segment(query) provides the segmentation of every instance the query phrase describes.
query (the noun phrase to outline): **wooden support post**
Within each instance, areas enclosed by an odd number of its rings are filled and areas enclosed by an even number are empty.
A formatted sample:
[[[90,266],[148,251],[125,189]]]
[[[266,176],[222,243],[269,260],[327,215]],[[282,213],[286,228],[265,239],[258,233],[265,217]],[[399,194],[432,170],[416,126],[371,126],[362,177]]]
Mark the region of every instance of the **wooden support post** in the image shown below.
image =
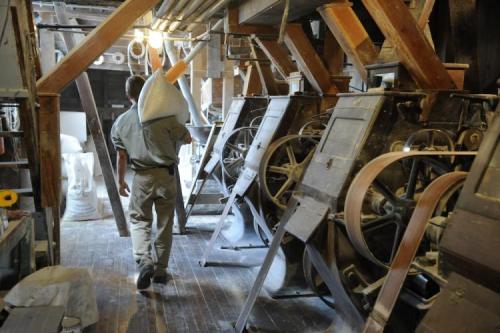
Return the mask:
[[[43,93],[59,93],[68,84],[72,81],[88,67],[96,59],[105,51],[134,24],[135,21],[161,1],[159,0],[126,0],[102,23],[83,39],[83,41],[63,58],[52,70],[37,81],[37,91]]]
[[[56,264],[60,262],[60,213],[59,213],[61,189],[61,163],[60,140],[60,125],[59,94],[39,94],[39,102],[40,106],[39,115],[39,152],[40,160],[41,186],[42,196],[41,194],[42,207],[52,209],[53,221],[53,240],[55,244],[54,253],[54,260]]]
[[[297,61],[299,69],[302,71],[308,80],[318,93],[323,93],[336,94],[338,91],[336,85],[331,82],[328,71],[311,43],[302,28],[301,24],[288,24],[286,30],[285,39],[285,43],[292,54]]]
[[[409,11],[403,0],[362,0],[365,6],[386,38],[392,43],[401,62],[412,76],[420,88],[425,89],[456,89],[456,86],[442,63],[437,56],[428,40],[414,18]]]
[[[253,64],[249,64],[247,67],[247,70],[244,82],[242,93],[245,96],[261,95],[262,93],[262,87],[259,75],[257,70]]]
[[[289,74],[298,70],[296,65],[292,61],[290,57],[287,49],[274,40],[268,40],[257,37],[253,37],[254,40],[264,53],[271,62],[272,62],[276,69],[285,80],[291,75]]]
[[[319,8],[318,11],[344,51],[348,55],[356,69],[360,74],[363,80],[367,81],[367,73],[365,66],[371,64],[376,60],[378,53],[377,49],[371,40],[368,34],[355,13],[352,8],[352,3],[345,0],[339,0]]]
[[[129,235],[126,219],[116,184],[115,178],[100,120],[97,107],[95,101],[88,76],[86,71],[76,78],[76,84],[80,97],[82,108],[86,114],[88,127],[91,133],[96,149],[97,154],[102,171],[104,180],[117,226],[120,236],[125,237]],[[66,16],[65,3],[59,2],[55,2],[54,7],[58,23],[62,25],[67,25],[69,21]],[[68,50],[75,48],[75,41],[72,33],[64,32],[62,35]]]

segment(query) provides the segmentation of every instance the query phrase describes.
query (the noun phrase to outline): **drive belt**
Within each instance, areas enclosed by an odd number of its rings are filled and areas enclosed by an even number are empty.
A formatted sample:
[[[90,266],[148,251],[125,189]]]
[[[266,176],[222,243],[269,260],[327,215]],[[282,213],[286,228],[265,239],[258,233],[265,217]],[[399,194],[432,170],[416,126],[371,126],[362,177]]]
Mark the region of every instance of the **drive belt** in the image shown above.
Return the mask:
[[[411,218],[390,268],[372,311],[365,324],[364,332],[368,333],[383,332],[386,324],[394,307],[409,271],[421,241],[425,233],[427,222],[432,216],[441,197],[448,191],[460,183],[464,182],[467,174],[466,172],[452,172],[443,175],[434,180],[425,190],[419,200]]]
[[[374,159],[368,163],[360,170],[351,183],[346,197],[344,210],[346,227],[350,239],[354,246],[364,257],[377,264],[384,266],[371,252],[364,238],[362,228],[362,209],[365,197],[375,179],[391,164],[409,158],[425,158],[455,156],[475,156],[478,152],[434,151],[412,151],[408,152],[393,152],[382,155]]]
[[[405,231],[397,252],[391,264],[390,268],[372,311],[365,324],[364,332],[382,332],[390,316],[411,266],[421,241],[425,233],[427,223],[432,216],[441,198],[449,191],[465,180],[467,173],[458,171],[445,174],[435,179],[423,192],[418,201]],[[364,255],[372,256],[364,239],[361,227],[361,210],[365,195],[373,181],[389,165],[400,160],[413,157],[452,156],[474,156],[477,152],[429,152],[414,151],[410,152],[396,152],[383,155],[369,162],[357,175],[351,184],[346,200],[345,216],[347,228],[352,241],[357,249],[362,251]]]

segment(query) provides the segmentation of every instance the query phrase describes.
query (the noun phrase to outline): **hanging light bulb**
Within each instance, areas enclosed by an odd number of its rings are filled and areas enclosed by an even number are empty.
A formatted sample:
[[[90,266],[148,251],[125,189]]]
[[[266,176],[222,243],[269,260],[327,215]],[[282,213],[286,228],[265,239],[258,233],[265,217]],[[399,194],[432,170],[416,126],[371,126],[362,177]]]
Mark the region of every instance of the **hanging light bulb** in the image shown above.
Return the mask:
[[[158,31],[153,31],[153,30],[149,32],[148,41],[149,45],[154,48],[159,49],[162,47],[163,43],[163,36],[162,32]]]
[[[138,42],[143,42],[144,38],[144,32],[142,30],[138,29],[134,29],[134,40],[136,40]]]

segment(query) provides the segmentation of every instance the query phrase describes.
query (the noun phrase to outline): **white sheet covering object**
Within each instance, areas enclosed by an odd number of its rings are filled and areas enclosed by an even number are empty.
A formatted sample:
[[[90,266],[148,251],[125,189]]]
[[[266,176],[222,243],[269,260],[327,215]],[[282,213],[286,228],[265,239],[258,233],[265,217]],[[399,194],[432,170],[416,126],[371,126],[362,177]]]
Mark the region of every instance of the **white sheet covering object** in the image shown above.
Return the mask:
[[[159,69],[151,76],[147,79],[139,97],[138,106],[138,110],[141,123],[143,124],[153,120],[170,116],[176,116],[177,120],[180,124],[185,124],[189,118],[189,112],[188,105],[181,92],[172,84],[165,79],[165,75],[163,71]]]
[[[66,164],[66,168],[68,176],[68,187],[66,199],[66,207],[63,220],[68,221],[80,221],[93,220],[102,218],[102,209],[97,196],[96,187],[93,176],[94,168],[94,155],[91,153],[81,153],[63,154],[63,158]]]
[[[65,316],[72,317],[80,319],[82,328],[98,322],[98,311],[94,287],[90,275],[86,269],[74,268],[68,268],[60,266],[51,266],[42,269],[26,277],[11,289],[5,297],[4,302],[11,306],[18,307],[45,306],[65,306]]]

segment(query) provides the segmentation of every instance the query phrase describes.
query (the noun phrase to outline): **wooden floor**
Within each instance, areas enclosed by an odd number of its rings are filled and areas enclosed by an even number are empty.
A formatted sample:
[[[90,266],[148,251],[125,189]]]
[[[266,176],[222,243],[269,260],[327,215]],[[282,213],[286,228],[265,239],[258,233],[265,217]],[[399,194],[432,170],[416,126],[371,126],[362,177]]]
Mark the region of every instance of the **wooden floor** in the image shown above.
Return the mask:
[[[200,267],[198,264],[211,232],[205,228],[190,229],[189,235],[175,235],[169,269],[174,278],[166,286],[156,285],[144,292],[137,292],[135,287],[136,269],[131,253],[131,239],[118,237],[113,219],[100,221],[85,222],[65,222],[62,226],[62,262],[63,266],[88,268],[95,283],[100,319],[98,323],[86,329],[85,332],[110,333],[123,332],[140,333],[189,332],[230,332],[256,275],[256,268],[240,267]],[[274,300],[262,293],[252,315],[249,325],[249,332],[321,332],[328,327],[334,315],[334,311],[328,308],[316,297]],[[255,258],[263,256],[264,250],[251,250],[250,256]],[[202,223],[204,217],[191,217],[197,223]],[[244,252],[227,251],[230,256],[240,255]]]

